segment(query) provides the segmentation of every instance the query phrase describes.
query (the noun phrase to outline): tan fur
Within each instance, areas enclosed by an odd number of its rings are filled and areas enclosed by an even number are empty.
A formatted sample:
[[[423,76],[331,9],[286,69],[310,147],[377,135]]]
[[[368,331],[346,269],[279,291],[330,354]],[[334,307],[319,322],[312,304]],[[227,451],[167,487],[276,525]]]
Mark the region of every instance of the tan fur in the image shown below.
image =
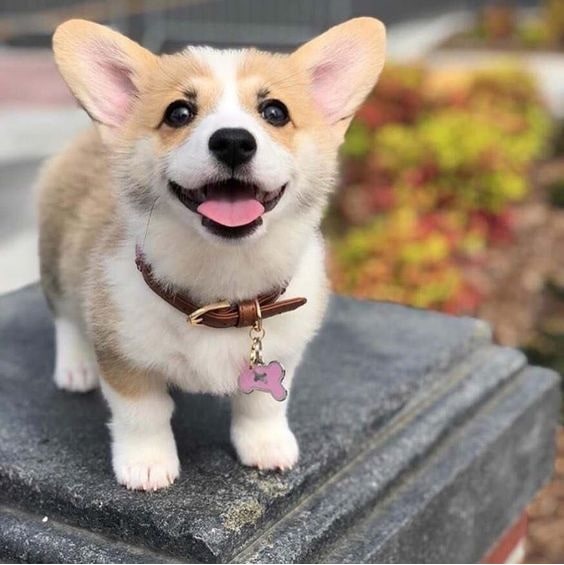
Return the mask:
[[[242,105],[251,113],[256,113],[258,104],[257,95],[263,89],[267,91],[266,99],[281,99],[290,110],[290,122],[287,127],[281,128],[271,127],[268,132],[279,142],[290,150],[295,150],[296,144],[296,136],[303,131],[313,132],[317,135],[316,139],[325,139],[330,133],[318,110],[309,96],[303,96],[309,80],[306,70],[298,65],[290,55],[273,55],[259,51],[251,50],[238,70],[239,95]]]
[[[332,28],[298,48],[291,56],[296,65],[305,68],[312,68],[319,61],[323,59],[331,60],[335,58],[338,50],[354,45],[355,57],[349,66],[356,65],[364,71],[356,77],[361,79],[356,85],[354,93],[339,110],[339,114],[336,121],[332,123],[335,133],[343,138],[357,109],[372,89],[383,67],[385,58],[386,32],[384,25],[376,19],[367,17],[359,17],[348,21]]]
[[[115,351],[110,329],[117,320],[99,268],[106,249],[120,244],[120,234],[116,224],[116,196],[110,188],[110,174],[111,160],[100,133],[92,129],[79,138],[67,151],[49,163],[43,172],[39,199],[41,276],[44,290],[55,311],[61,298],[74,297],[75,313],[89,311],[90,329],[102,370],[107,380],[123,394],[134,395],[147,386],[145,374],[124,363]],[[78,100],[88,108],[90,94],[83,81],[81,56],[85,42],[98,43],[102,39],[111,41],[121,50],[134,70],[133,80],[139,89],[139,93],[119,137],[110,139],[117,152],[125,152],[132,142],[143,137],[152,139],[154,150],[163,152],[182,143],[217,101],[221,91],[208,66],[188,51],[157,57],[118,33],[89,22],[71,21],[59,27],[53,39],[57,63]],[[293,55],[274,55],[255,50],[249,50],[237,72],[241,103],[251,114],[257,111],[259,91],[267,91],[267,98],[283,99],[290,110],[291,122],[286,128],[269,127],[269,134],[292,152],[303,135],[313,135],[321,149],[332,154],[336,147],[326,123],[310,97],[304,95],[309,79],[307,69],[300,62],[310,56],[311,47],[309,43]],[[171,102],[184,98],[187,91],[197,91],[198,117],[187,128],[173,129],[161,124],[164,110]],[[357,27],[364,34],[374,32],[374,23]],[[119,370],[112,369],[112,362]]]
[[[112,411],[113,465],[118,481],[130,488],[158,488],[169,485],[179,474],[178,459],[170,424],[173,404],[166,391],[168,383],[188,391],[232,395],[233,405],[232,440],[242,463],[270,469],[291,467],[297,460],[298,446],[286,420],[286,403],[277,403],[269,396],[243,395],[237,389],[238,368],[248,354],[248,332],[243,329],[216,330],[188,327],[185,318],[149,290],[134,265],[135,247],[141,245],[156,278],[166,285],[188,291],[196,303],[248,299],[285,283],[289,294],[307,296],[308,302],[300,311],[269,319],[266,352],[285,364],[287,387],[306,345],[319,327],[328,298],[323,262],[323,246],[318,230],[322,212],[336,179],[337,151],[352,115],[375,82],[383,61],[383,26],[375,20],[360,18],[336,27],[289,55],[274,55],[254,50],[220,52],[196,47],[174,55],[157,56],[114,31],[94,23],[74,20],[59,26],[53,40],[56,61],[71,90],[96,124],[44,168],[39,185],[40,258],[43,289],[54,312],[58,350],[54,382],[66,390],[86,391],[96,386],[96,367],[101,371],[104,393]],[[265,213],[259,230],[234,243],[210,234],[199,215],[187,209],[175,195],[177,184],[190,191],[229,177],[208,145],[211,134],[225,127],[247,128],[259,146],[243,180],[258,186],[262,194],[282,194],[279,205]],[[174,101],[187,99],[194,102],[197,114],[190,123],[174,129],[164,121],[165,110]],[[314,89],[332,60],[334,46],[344,54],[336,71],[347,77],[342,89],[321,89],[327,100]],[[289,108],[290,122],[280,127],[267,122],[259,111],[262,99],[279,99]],[[72,380],[71,366],[81,378]]]
[[[106,150],[102,144],[98,132],[92,127],[77,139],[66,151],[49,162],[42,172],[39,183],[40,188],[38,196],[40,239],[40,265],[43,288],[51,304],[57,310],[58,299],[76,297],[75,306],[79,309],[82,302],[82,294],[87,278],[90,256],[98,235],[113,222],[115,210],[115,200],[109,189],[109,176]]]
[[[97,350],[97,357],[100,370],[104,376],[104,380],[110,387],[121,395],[128,398],[137,398],[143,396],[152,390],[162,388],[162,384],[167,381],[164,376],[153,370],[149,370],[137,367],[124,359],[119,353],[107,348],[101,348]]]

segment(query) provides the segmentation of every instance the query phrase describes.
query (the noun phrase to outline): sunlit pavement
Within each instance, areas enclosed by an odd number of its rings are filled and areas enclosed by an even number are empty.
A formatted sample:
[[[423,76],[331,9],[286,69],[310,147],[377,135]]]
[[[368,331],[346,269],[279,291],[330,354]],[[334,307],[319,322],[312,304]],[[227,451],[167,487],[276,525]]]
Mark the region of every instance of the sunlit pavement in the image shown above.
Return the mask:
[[[15,289],[38,279],[37,242],[37,233],[34,215],[33,188],[41,160],[58,151],[80,130],[88,124],[88,120],[76,106],[66,87],[59,76],[50,52],[45,50],[16,50],[0,49],[0,293]]]
[[[61,149],[74,135],[88,124],[87,118],[77,109],[71,107],[67,109],[56,109],[0,110],[0,294],[37,280],[38,276],[36,245],[37,233],[34,215],[34,185],[41,160],[47,156]]]

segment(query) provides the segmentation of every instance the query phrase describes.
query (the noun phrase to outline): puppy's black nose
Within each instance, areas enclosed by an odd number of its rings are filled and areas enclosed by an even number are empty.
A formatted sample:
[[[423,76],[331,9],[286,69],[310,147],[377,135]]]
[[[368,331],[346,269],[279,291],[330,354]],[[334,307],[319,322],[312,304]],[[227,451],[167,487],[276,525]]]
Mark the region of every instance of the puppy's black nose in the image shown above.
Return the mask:
[[[219,161],[223,163],[232,169],[251,160],[255,153],[257,148],[256,141],[253,135],[245,129],[239,128],[222,128],[213,133],[209,140],[209,149]]]

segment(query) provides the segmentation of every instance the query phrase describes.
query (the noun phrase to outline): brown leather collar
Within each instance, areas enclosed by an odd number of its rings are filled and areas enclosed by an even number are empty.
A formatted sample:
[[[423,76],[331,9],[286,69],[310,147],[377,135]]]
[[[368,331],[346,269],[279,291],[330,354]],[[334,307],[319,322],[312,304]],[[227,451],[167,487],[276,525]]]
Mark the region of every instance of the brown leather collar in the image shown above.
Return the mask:
[[[140,249],[136,249],[136,264],[146,283],[152,291],[179,311],[188,316],[188,321],[194,325],[202,324],[206,326],[215,328],[246,327],[254,326],[258,319],[257,301],[258,302],[263,319],[291,311],[303,306],[307,301],[303,296],[279,301],[280,296],[285,292],[286,288],[282,287],[252,299],[232,303],[225,301],[200,307],[194,304],[187,294],[175,292],[167,289],[153,277],[151,266],[145,262],[143,254]]]

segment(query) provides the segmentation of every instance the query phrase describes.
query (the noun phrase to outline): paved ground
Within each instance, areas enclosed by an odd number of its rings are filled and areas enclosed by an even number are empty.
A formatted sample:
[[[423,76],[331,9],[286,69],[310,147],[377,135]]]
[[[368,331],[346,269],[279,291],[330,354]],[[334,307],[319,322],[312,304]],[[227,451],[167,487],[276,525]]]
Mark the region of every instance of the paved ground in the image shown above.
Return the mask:
[[[4,50],[0,51],[0,294],[29,283],[38,278],[37,243],[33,201],[33,188],[40,162],[45,157],[59,150],[81,129],[88,125],[88,119],[77,107],[55,68],[50,52],[41,50]]]
[[[36,233],[32,192],[31,188],[36,177],[39,161],[22,161],[0,165],[0,291],[13,289],[38,278],[38,267],[36,259]]]

